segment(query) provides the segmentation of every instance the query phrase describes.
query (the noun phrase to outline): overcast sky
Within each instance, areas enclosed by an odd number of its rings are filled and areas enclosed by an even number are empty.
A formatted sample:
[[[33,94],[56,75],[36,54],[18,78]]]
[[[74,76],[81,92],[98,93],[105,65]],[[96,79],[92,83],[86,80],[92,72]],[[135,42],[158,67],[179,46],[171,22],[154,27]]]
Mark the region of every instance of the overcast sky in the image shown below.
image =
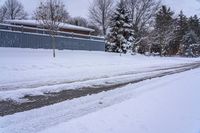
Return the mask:
[[[196,14],[200,16],[200,2],[196,2],[199,0],[163,0],[163,4],[164,3],[172,7],[173,10],[177,13],[181,10],[183,10],[186,15],[190,16]],[[72,17],[78,16],[87,17],[88,15],[88,9],[89,3],[90,3],[94,0],[63,0],[68,10],[68,11]],[[40,0],[18,0],[21,1],[24,6],[26,11],[30,14],[32,14],[34,10],[38,4]],[[0,0],[0,5],[6,1],[4,0]]]

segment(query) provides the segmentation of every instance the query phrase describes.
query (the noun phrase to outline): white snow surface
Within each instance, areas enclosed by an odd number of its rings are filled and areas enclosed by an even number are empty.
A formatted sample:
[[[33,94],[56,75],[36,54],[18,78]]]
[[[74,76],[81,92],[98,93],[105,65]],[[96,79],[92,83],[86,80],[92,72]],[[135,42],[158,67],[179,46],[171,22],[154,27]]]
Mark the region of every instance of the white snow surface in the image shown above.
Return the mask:
[[[158,79],[150,81],[149,83],[136,89],[141,90],[145,89],[147,91],[141,95],[136,93],[131,99],[123,102],[119,104],[106,108],[99,111],[58,125],[41,132],[42,133],[68,132],[75,133],[135,133],[133,132],[140,133],[200,133],[200,108],[199,104],[200,100],[200,91],[199,87],[200,75],[200,69],[188,72],[174,76],[169,76],[165,78]],[[135,87],[130,85],[128,88],[134,89]]]
[[[143,77],[153,73],[146,73],[134,74],[134,73],[140,72],[151,71],[156,69],[169,67],[192,62],[199,61],[200,59],[182,58],[175,57],[171,58],[151,57],[147,57],[140,55],[124,55],[120,56],[119,54],[100,52],[82,51],[69,51],[71,50],[56,51],[56,59],[52,58],[52,50],[36,49],[29,49],[7,48],[0,48],[0,74],[1,72],[0,81],[0,100],[9,99],[19,100],[22,97],[26,95],[41,95],[48,92],[57,92],[63,90],[72,89],[76,89],[93,85],[100,85],[104,84],[108,81],[112,83],[120,82],[128,80],[132,80],[134,78]],[[135,76],[129,74],[133,73]]]
[[[36,26],[40,26],[41,24],[36,20],[6,20],[5,22],[13,24],[24,25]],[[93,32],[94,30],[94,29],[83,27],[70,24],[66,23],[60,23],[59,26],[59,28],[61,28],[75,30],[88,31]]]
[[[200,91],[199,87],[200,75],[200,69],[197,70],[195,70],[174,76],[168,76],[164,78],[154,80],[141,83],[140,84],[144,86],[137,87],[138,91],[145,90],[144,92],[140,93],[135,93],[135,95],[132,95],[130,99],[118,104],[112,106],[76,119],[55,126],[40,132],[41,133],[54,133],[58,132],[62,133],[66,132],[75,133],[137,133],[200,133],[200,108],[199,104],[200,100]],[[136,85],[131,85],[124,88],[134,89]],[[101,103],[104,103],[103,99]]]
[[[200,91],[199,87],[200,75],[200,68],[183,73],[145,81],[136,84],[132,84],[108,92],[104,92],[97,94],[67,101],[49,106],[4,117],[0,117],[0,133],[34,133],[38,132],[43,133],[67,133],[65,132],[74,133],[131,133],[135,132],[140,133],[200,133],[200,108],[199,104],[200,100]]]

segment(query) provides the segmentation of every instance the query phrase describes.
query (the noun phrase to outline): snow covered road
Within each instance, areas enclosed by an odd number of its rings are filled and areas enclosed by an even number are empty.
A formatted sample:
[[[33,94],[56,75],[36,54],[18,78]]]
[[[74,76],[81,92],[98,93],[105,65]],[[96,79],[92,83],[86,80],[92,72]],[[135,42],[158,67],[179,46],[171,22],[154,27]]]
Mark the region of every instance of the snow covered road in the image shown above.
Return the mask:
[[[0,132],[5,133],[35,133],[39,131],[42,133],[55,133],[59,132],[82,133],[123,133],[123,132],[130,133],[134,132],[145,133],[198,133],[200,128],[199,124],[200,122],[200,110],[199,106],[200,98],[199,82],[200,78],[200,69],[196,69],[194,70],[174,75],[170,75],[165,77],[149,80],[134,84],[132,84],[113,90],[79,98],[49,106],[4,117],[0,117]]]
[[[3,99],[10,98],[10,100],[6,100],[0,101],[0,116],[8,115],[33,109],[61,102],[66,100],[70,100],[76,98],[77,98],[88,95],[95,94],[99,93],[103,91],[107,91],[115,89],[127,85],[131,83],[137,83],[146,80],[165,76],[182,72],[186,71],[200,67],[200,63],[187,63],[189,64],[180,65],[173,67],[167,68],[157,69],[150,71],[146,71],[135,73],[128,73],[120,75],[104,78],[90,80],[73,82],[71,83],[60,84],[44,87],[35,88],[29,89],[22,89],[18,90],[4,91],[0,92],[0,95],[5,98]],[[16,97],[17,96],[21,96],[20,100],[20,104],[19,102],[11,101],[11,99],[15,99]]]
[[[171,76],[155,79],[134,85],[130,85],[123,88],[126,92],[128,87],[130,89],[128,92],[133,94],[129,94],[127,99],[121,103],[114,105],[98,111],[70,121],[68,122],[62,123],[40,132],[41,133],[69,132],[74,133],[135,133],[133,132],[140,133],[200,133],[200,91],[199,87],[200,75],[200,69],[194,70]],[[102,99],[102,103],[106,103],[106,99]],[[137,90],[133,90],[133,88],[137,88]]]

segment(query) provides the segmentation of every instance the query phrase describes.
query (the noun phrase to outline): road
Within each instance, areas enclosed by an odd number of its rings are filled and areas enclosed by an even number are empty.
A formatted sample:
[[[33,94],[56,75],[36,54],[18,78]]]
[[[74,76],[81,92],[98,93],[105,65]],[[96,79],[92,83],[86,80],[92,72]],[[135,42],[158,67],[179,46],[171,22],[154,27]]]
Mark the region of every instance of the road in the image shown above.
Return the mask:
[[[45,93],[45,95],[39,95],[35,96],[27,95],[21,99],[27,99],[22,102],[18,103],[13,100],[8,100],[0,101],[0,116],[4,116],[13,114],[34,109],[39,108],[57,103],[63,102],[64,101],[82,97],[85,96],[99,93],[105,91],[113,90],[126,85],[131,84],[137,83],[146,80],[161,77],[174,74],[179,73],[193,69],[199,68],[200,66],[200,62],[195,62],[197,63],[193,63],[183,64],[166,68],[157,68],[153,70],[148,71],[134,72],[126,73],[114,76],[115,77],[105,77],[97,79],[93,79],[94,84],[88,87],[81,87],[78,89],[72,89],[68,88],[64,90],[57,92]],[[90,81],[89,78],[88,80],[78,81],[73,81],[76,82],[85,82],[83,83]],[[100,80],[104,80],[107,82],[97,84]],[[62,84],[69,84],[67,83],[59,83]],[[51,84],[54,85],[56,84]],[[49,87],[51,86],[50,84]]]

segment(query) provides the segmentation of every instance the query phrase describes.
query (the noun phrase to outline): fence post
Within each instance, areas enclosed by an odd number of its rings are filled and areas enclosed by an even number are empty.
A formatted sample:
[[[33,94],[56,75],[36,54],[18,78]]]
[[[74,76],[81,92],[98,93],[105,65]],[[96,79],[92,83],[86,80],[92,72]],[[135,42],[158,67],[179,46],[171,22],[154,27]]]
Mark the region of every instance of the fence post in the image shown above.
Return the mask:
[[[21,31],[23,34],[24,30],[23,25],[21,25]]]
[[[89,32],[89,38],[91,41],[91,32]]]

